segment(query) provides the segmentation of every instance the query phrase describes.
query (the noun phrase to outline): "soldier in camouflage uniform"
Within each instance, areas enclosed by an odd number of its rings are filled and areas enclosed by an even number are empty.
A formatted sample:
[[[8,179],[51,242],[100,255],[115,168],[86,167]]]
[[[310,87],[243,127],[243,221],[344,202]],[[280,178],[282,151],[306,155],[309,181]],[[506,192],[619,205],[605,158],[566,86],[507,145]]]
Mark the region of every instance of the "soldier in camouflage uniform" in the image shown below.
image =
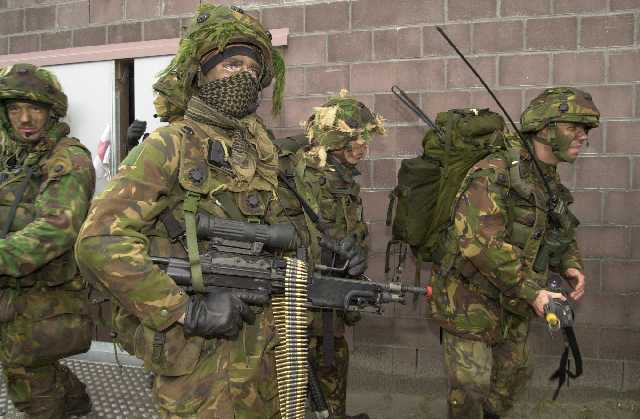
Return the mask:
[[[431,306],[433,314],[444,330],[443,339],[446,366],[449,380],[449,418],[464,419],[498,418],[512,407],[515,396],[523,390],[529,377],[527,341],[530,320],[534,315],[542,316],[544,307],[551,298],[565,299],[564,295],[546,290],[549,270],[562,274],[574,288],[569,297],[576,300],[582,297],[585,287],[584,267],[574,238],[578,221],[569,210],[556,212],[552,219],[547,211],[550,197],[543,182],[535,170],[533,159],[537,160],[552,192],[567,205],[574,201],[567,188],[561,184],[556,167],[559,162],[574,162],[591,129],[599,125],[599,112],[589,94],[577,89],[561,87],[546,90],[532,101],[521,117],[522,132],[534,151],[532,157],[514,136],[508,136],[507,150],[493,154],[473,166],[468,173],[458,193],[454,210],[454,222],[445,239],[447,253],[439,265],[434,266],[432,279],[433,295]]]
[[[91,402],[84,385],[66,366],[60,364],[59,359],[87,351],[91,343],[92,329],[85,283],[78,274],[73,255],[73,245],[87,213],[95,182],[95,176],[89,152],[77,139],[68,137],[70,130],[67,124],[59,121],[67,113],[67,98],[55,76],[48,71],[29,64],[17,64],[0,70],[0,186],[0,331],[0,360],[7,383],[9,396],[18,410],[26,413],[29,418],[65,418],[73,414],[87,414],[91,409]]]
[[[370,112],[365,105],[352,98],[343,90],[338,97],[334,97],[321,107],[315,108],[314,113],[305,124],[306,134],[277,141],[280,151],[282,170],[305,200],[321,218],[321,226],[317,225],[305,214],[295,196],[285,187],[281,187],[280,198],[290,217],[309,244],[313,263],[338,268],[347,265],[347,270],[339,274],[349,277],[359,277],[367,269],[368,231],[364,221],[360,187],[355,178],[360,174],[355,165],[366,155],[369,143],[375,134],[384,135],[383,118]],[[315,361],[322,390],[335,419],[369,417],[365,414],[346,416],[346,397],[349,351],[345,336],[345,325],[353,325],[359,318],[358,312],[313,311],[310,329],[310,357]]]
[[[120,345],[143,360],[146,367],[155,374],[153,391],[163,417],[259,419],[278,417],[273,350],[276,343],[271,306],[252,308],[236,295],[226,292],[189,295],[151,261],[151,256],[188,258],[191,262],[193,277],[201,273],[198,258],[198,246],[207,245],[196,238],[195,217],[198,210],[217,217],[268,223],[276,221],[272,215],[277,182],[278,156],[267,130],[255,113],[259,94],[275,77],[274,104],[280,103],[284,80],[284,65],[280,56],[272,47],[270,34],[255,20],[238,9],[202,4],[181,42],[177,54],[163,75],[174,75],[186,102],[185,116],[151,133],[122,164],[117,175],[94,201],[77,243],[77,257],[82,271],[90,281],[111,296],[113,305],[113,327]]]

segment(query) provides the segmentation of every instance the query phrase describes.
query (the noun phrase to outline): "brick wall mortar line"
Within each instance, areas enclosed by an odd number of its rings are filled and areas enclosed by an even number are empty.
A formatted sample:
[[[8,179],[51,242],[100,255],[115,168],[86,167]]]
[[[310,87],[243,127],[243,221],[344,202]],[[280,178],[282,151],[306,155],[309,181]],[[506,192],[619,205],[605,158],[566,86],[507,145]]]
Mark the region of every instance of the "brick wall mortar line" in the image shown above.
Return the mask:
[[[496,3],[496,8],[495,12],[497,17],[502,17],[501,14],[501,10],[502,0],[497,0]]]
[[[444,19],[443,25],[450,20],[449,19],[448,13],[449,7],[449,0],[444,0],[443,3],[444,10],[443,17],[443,21]]]
[[[306,6],[302,6],[302,22],[303,30],[306,34],[307,30],[307,16],[306,14],[307,8]]]
[[[59,29],[59,8],[58,6],[60,5],[55,5],[54,8],[54,29]]]
[[[348,1],[348,6],[347,10],[348,14],[348,29],[351,30],[352,30],[352,17],[353,13],[352,8],[353,8],[353,4],[351,0]]]
[[[638,103],[638,97],[640,93],[640,88],[636,83],[635,87],[634,92],[635,93],[632,98],[632,107],[633,115],[637,115],[640,116],[640,103]]]

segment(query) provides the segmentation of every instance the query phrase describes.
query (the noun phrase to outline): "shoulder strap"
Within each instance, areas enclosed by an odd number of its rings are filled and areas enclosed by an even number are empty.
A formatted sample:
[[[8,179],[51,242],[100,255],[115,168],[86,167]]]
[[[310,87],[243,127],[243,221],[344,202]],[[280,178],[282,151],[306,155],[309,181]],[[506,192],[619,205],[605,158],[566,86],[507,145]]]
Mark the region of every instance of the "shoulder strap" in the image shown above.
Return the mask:
[[[187,191],[183,206],[186,231],[187,241],[187,249],[191,270],[192,284],[195,291],[201,293],[205,292],[201,263],[198,246],[197,237],[196,216],[200,195],[191,191]]]

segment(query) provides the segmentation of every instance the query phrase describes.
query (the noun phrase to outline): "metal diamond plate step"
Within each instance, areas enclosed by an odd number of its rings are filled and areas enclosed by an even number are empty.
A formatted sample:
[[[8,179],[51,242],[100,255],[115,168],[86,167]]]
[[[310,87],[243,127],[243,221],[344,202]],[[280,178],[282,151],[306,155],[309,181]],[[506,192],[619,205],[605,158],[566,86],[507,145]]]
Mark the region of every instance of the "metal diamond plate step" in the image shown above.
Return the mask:
[[[112,353],[107,352],[112,346],[108,344],[94,343],[91,350],[86,354],[64,360],[63,363],[73,370],[80,380],[86,384],[93,403],[93,412],[83,418],[89,419],[98,418],[121,419],[148,418],[159,418],[156,405],[154,404],[149,386],[149,376],[135,359],[120,352],[119,356],[122,366],[118,366]],[[7,397],[6,387],[4,379],[0,379],[0,418],[13,419],[20,419],[26,417],[17,412]]]

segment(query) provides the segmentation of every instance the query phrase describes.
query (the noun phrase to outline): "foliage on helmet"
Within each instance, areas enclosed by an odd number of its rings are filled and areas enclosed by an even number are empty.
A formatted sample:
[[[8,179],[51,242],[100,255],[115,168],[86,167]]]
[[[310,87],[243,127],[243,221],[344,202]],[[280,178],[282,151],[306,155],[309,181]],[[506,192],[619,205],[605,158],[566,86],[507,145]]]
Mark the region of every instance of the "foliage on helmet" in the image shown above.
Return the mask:
[[[259,81],[262,88],[266,88],[275,77],[273,93],[273,113],[277,114],[281,109],[285,75],[285,67],[283,58],[279,51],[273,48],[270,34],[256,19],[237,8],[208,4],[202,4],[198,9],[188,30],[181,40],[177,53],[167,68],[162,72],[161,77],[174,72],[182,85],[187,98],[193,94],[194,84],[200,68],[200,60],[204,55],[213,50],[223,51],[228,45],[240,43],[254,46],[260,53],[262,60],[262,73]]]
[[[332,97],[323,106],[314,108],[314,114],[308,119],[304,125],[307,137],[312,145],[323,145],[327,150],[338,150],[343,148],[352,140],[360,139],[368,143],[375,134],[385,135],[384,120],[380,115],[372,113],[364,104],[349,96],[348,91],[344,88],[338,96]]]
[[[521,131],[525,133],[539,131],[551,123],[556,122],[569,122],[583,124],[590,128],[596,128],[599,124],[600,113],[595,104],[590,94],[586,92],[575,88],[565,87],[548,88],[535,98],[524,111],[521,117]]]
[[[63,91],[59,81],[53,73],[43,68],[39,68],[31,64],[24,63],[11,65],[0,69],[0,101],[17,100],[26,100],[41,103],[50,106],[53,118],[61,118],[65,116],[67,112],[68,104],[67,96]]]

